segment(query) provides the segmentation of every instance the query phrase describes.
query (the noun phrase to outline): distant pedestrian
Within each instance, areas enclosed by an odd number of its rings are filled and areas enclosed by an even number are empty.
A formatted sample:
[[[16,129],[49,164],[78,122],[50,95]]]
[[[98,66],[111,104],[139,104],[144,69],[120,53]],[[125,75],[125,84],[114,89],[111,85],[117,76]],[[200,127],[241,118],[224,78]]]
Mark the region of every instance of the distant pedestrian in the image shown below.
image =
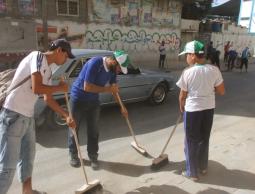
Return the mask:
[[[160,56],[159,61],[159,68],[164,68],[165,60],[166,56],[166,52],[165,41],[162,41],[160,46],[159,47]]]
[[[194,181],[198,181],[198,170],[202,174],[206,174],[208,167],[208,158],[210,134],[213,122],[213,118],[215,106],[215,93],[222,95],[224,95],[225,91],[222,75],[218,68],[212,65],[205,64],[204,51],[204,45],[200,42],[195,40],[187,43],[185,46],[184,51],[179,54],[180,55],[186,54],[186,59],[189,66],[188,68],[184,69],[180,78],[176,84],[180,88],[179,103],[180,110],[184,115],[185,141],[186,170],[182,172],[182,175]]]
[[[241,61],[240,70],[242,73],[243,65],[245,65],[245,69],[247,73],[248,67],[248,59],[250,55],[249,48],[248,47],[244,47],[246,48],[242,51],[241,56]]]
[[[236,50],[232,47],[231,46],[228,53],[228,57],[227,70],[230,71],[234,68],[234,65],[236,61],[238,54]]]
[[[209,59],[211,59],[212,55],[211,57],[213,50],[213,43],[211,40],[210,42],[207,46],[207,50],[206,57],[207,61]]]
[[[220,51],[215,49],[216,48],[213,48],[211,54],[210,59],[212,64],[215,65],[220,69]]]
[[[230,45],[230,41],[226,41],[228,42],[224,45],[224,63],[227,64],[228,60],[229,51]]]

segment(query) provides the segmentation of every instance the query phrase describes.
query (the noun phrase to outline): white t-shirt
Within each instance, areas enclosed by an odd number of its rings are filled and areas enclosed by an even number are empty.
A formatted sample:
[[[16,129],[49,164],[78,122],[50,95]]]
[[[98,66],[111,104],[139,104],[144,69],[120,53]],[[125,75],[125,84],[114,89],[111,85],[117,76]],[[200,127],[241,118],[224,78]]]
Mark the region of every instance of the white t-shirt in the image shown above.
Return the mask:
[[[188,92],[185,105],[185,111],[191,112],[198,111],[215,108],[215,87],[219,86],[223,81],[223,79],[221,73],[217,67],[207,64],[203,65],[195,65],[184,70],[180,78],[176,84],[180,88],[184,91]]]
[[[31,75],[36,72],[40,72],[42,76],[43,81],[42,79],[43,84],[47,85],[51,85],[51,76],[52,74],[51,69],[47,62],[46,58],[41,52],[37,51],[33,51],[21,61],[16,71],[15,75],[13,79],[10,87],[12,87],[19,83],[23,80],[29,75]],[[8,109],[19,113],[28,117],[32,117],[34,113],[34,106],[37,100],[38,96],[38,95],[33,93],[32,90],[32,83],[31,78],[28,80],[20,86],[13,90],[11,92],[7,97],[3,106],[3,107]]]

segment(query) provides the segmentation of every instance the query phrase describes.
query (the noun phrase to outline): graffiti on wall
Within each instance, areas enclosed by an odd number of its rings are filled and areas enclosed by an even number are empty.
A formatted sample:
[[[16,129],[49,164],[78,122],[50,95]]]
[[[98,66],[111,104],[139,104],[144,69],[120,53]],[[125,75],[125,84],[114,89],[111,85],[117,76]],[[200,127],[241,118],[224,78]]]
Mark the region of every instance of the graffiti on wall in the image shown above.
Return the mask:
[[[119,29],[113,29],[107,28],[103,30],[99,29],[92,31],[89,30],[85,32],[86,47],[91,48],[109,49],[110,50],[121,49],[133,51],[149,50],[153,51],[154,50],[158,50],[158,46],[163,39],[165,41],[167,50],[172,51],[179,50],[180,44],[180,38],[175,32],[169,33],[159,33],[157,32],[149,33],[142,29],[137,31],[137,30],[130,29],[128,32],[124,33]]]

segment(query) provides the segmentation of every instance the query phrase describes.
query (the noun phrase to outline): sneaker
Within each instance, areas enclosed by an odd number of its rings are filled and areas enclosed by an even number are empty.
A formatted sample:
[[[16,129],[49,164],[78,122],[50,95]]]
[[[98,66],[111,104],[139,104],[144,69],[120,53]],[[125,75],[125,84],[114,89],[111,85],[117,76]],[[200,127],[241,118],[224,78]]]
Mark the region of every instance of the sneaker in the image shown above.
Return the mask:
[[[181,175],[184,176],[184,177],[189,179],[195,182],[196,182],[200,179],[197,177],[188,176],[186,171],[182,171]]]
[[[98,170],[99,168],[99,164],[98,160],[90,160],[91,166],[93,170]]]
[[[80,160],[79,160],[78,156],[74,154],[70,154],[70,161],[69,162],[71,166],[77,168],[81,166]]]

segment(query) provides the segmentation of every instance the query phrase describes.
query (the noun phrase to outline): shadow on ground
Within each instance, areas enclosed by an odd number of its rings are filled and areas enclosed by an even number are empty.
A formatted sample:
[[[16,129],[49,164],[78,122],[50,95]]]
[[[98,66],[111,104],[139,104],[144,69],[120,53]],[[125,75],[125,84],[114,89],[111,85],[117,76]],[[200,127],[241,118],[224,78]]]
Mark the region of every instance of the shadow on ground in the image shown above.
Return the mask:
[[[189,194],[189,193],[175,186],[165,185],[152,185],[148,187],[141,187],[134,190],[134,191],[128,192],[125,194],[171,194],[169,193],[178,194]]]
[[[167,185],[152,185],[148,187],[141,187],[129,192],[125,193],[126,194],[189,194],[189,192],[187,192],[175,186]],[[231,194],[227,192],[219,189],[210,188],[203,191],[200,191],[196,194]],[[102,190],[96,190],[91,192],[90,194],[112,194],[111,192],[104,189]]]
[[[149,187],[141,187],[134,190],[136,191],[132,191],[125,194],[189,194],[189,192],[187,192],[175,186],[167,185],[153,185]],[[201,191],[196,194],[231,194],[222,190],[210,188],[209,189],[202,191]]]
[[[210,160],[209,165],[208,174],[204,176],[200,175],[199,183],[203,184],[207,184],[221,186],[227,187],[240,189],[255,190],[255,186],[254,182],[255,178],[255,174],[245,171],[232,169],[228,169],[220,163],[219,162]],[[174,172],[174,173],[179,174],[181,174],[181,170],[179,170]]]
[[[233,169],[229,169],[224,166],[218,162],[209,160],[209,168],[208,175],[202,177],[200,183],[202,183],[214,185],[219,185],[227,187],[235,188],[240,189],[255,190],[255,186],[254,182],[255,178],[255,174],[251,173],[247,171],[237,170]]]
[[[227,187],[240,189],[255,190],[255,186],[254,182],[255,178],[255,174],[245,171],[232,169],[228,169],[220,163],[215,161],[209,160],[209,167],[208,174],[204,176],[201,175],[200,178],[199,183],[203,184],[207,184]],[[185,168],[185,161],[175,162],[170,162],[158,170],[157,171],[151,170],[150,166],[145,166],[125,163],[113,162],[106,161],[100,160],[100,168],[113,173],[128,176],[134,177],[138,177],[146,174],[150,174],[154,172],[164,171],[168,171],[172,172],[176,174],[181,174],[181,170]],[[85,165],[89,165],[89,162],[85,160]]]
[[[201,191],[196,194],[231,194],[227,192],[222,190],[211,188],[208,189],[203,191]]]

